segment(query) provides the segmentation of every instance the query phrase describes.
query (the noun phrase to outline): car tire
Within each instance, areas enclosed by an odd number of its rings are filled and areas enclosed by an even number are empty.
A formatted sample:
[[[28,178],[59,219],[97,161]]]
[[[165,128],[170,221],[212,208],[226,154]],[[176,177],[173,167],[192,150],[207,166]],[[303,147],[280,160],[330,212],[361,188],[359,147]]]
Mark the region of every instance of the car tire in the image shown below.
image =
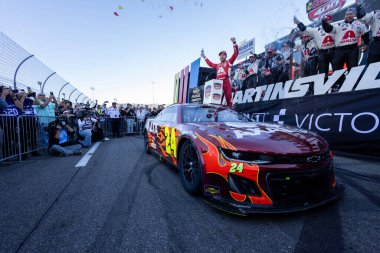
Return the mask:
[[[178,162],[179,161],[178,167],[181,181],[184,188],[188,193],[193,194],[200,194],[202,187],[202,165],[199,156],[195,147],[191,143],[187,141],[183,145],[180,151]]]
[[[145,132],[144,135],[144,145],[145,151],[147,154],[151,154],[152,152],[148,144],[149,144],[148,141],[147,132]]]

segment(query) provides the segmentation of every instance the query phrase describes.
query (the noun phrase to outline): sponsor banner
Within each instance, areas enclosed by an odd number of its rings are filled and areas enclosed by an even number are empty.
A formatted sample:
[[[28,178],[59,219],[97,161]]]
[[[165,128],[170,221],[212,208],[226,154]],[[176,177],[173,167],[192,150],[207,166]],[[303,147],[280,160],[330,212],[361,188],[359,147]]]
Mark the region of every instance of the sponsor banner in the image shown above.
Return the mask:
[[[242,104],[263,101],[268,101],[291,98],[303,97],[305,96],[310,97],[310,95],[323,95],[329,93],[334,89],[335,92],[341,93],[353,91],[366,90],[380,88],[380,61],[369,65],[368,67],[364,66],[359,66],[352,68],[348,74],[346,70],[337,70],[326,80],[323,74],[300,78],[295,80],[290,80],[284,83],[281,82],[267,85],[262,85],[244,90],[238,90],[233,95],[233,104]],[[338,83],[341,83],[343,77],[345,80],[339,88],[337,88]],[[310,90],[314,90],[312,94],[308,94]]]
[[[355,3],[355,0],[309,0],[306,5],[306,11],[310,20],[313,21],[317,21],[321,19],[324,15],[329,14],[331,15],[337,12],[343,8],[347,7]]]
[[[380,155],[380,104],[379,100],[380,94],[380,88],[375,89],[315,96],[291,98],[287,99],[263,101],[255,103],[241,104],[235,106],[236,110],[259,122],[272,122],[283,125],[289,125],[316,132],[327,139],[333,149],[354,153],[358,153],[370,155]]]
[[[240,59],[244,59],[250,55],[250,54],[255,53],[255,38],[252,39],[243,43],[239,46],[239,54],[237,58],[238,62]]]

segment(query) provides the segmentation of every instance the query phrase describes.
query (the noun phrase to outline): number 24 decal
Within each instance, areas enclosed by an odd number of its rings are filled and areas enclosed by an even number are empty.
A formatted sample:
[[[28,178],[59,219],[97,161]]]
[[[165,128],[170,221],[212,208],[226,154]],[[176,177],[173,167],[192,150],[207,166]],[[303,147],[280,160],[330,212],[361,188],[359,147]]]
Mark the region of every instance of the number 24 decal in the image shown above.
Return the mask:
[[[166,153],[169,155],[173,155],[174,158],[177,158],[176,141],[176,129],[174,128],[165,127],[166,146]]]
[[[242,173],[244,169],[244,164],[242,163],[236,164],[238,163],[231,163],[230,173],[235,173],[236,171],[240,173]]]

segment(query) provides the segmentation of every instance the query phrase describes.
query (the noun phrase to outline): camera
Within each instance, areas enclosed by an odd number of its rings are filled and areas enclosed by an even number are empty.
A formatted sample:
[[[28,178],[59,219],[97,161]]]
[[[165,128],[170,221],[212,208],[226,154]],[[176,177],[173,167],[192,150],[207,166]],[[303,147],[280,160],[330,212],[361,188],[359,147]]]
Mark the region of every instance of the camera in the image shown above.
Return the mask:
[[[48,124],[48,127],[46,127],[43,129],[47,132],[49,132],[53,130],[56,130],[59,125],[62,129],[63,128],[67,125],[68,125],[68,123],[66,119],[64,118],[60,118],[53,121]]]

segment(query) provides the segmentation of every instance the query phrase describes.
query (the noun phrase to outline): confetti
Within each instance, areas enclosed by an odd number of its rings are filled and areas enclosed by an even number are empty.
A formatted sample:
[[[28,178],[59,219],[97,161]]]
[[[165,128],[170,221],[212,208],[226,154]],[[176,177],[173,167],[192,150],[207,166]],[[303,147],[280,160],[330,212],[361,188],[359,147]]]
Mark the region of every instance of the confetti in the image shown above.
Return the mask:
[[[123,6],[118,6],[118,10],[123,10]]]
[[[114,16],[118,16],[120,15],[116,12],[114,12]]]

